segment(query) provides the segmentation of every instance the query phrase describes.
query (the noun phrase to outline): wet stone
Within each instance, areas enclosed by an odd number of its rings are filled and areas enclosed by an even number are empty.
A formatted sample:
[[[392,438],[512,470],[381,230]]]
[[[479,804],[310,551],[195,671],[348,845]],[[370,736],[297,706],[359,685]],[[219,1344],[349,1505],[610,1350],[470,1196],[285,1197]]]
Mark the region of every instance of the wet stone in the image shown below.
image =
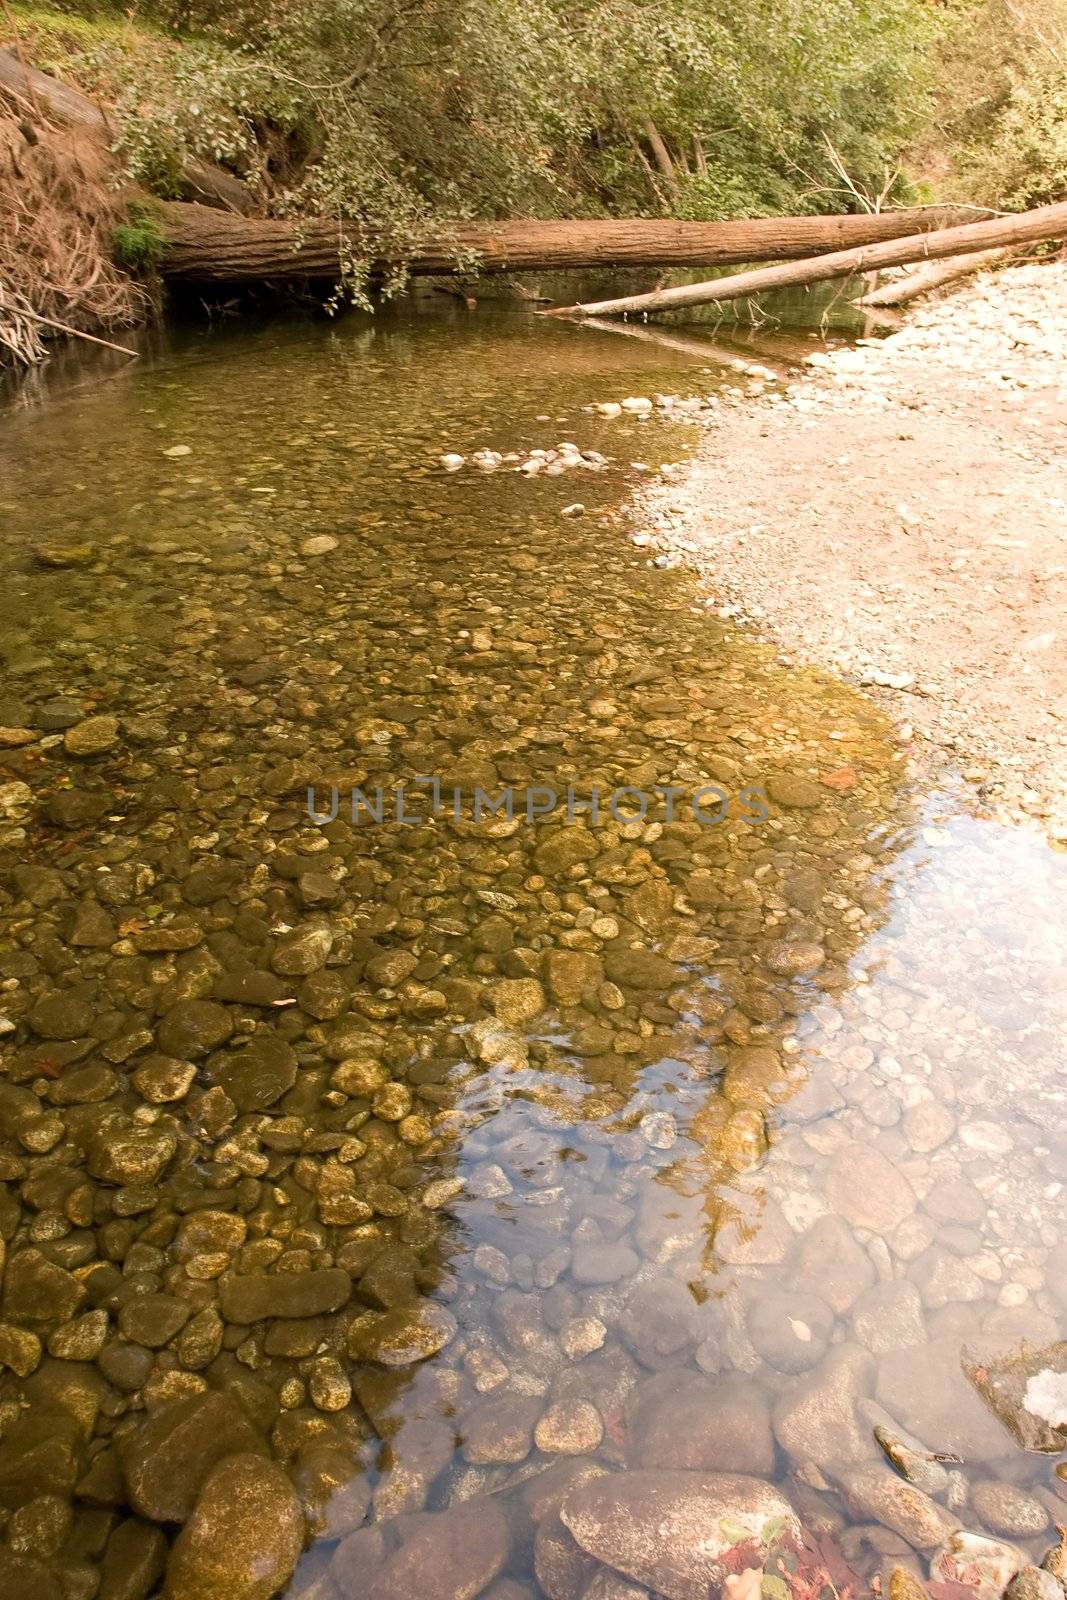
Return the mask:
[[[93,1016],[92,1008],[83,1000],[72,994],[60,991],[43,996],[30,1011],[28,1020],[35,1033],[46,1039],[66,1041],[77,1039],[86,1034],[91,1027]]]
[[[982,1480],[971,1485],[971,1504],[979,1519],[993,1534],[1014,1538],[1036,1537],[1048,1528],[1050,1520],[1049,1512],[1043,1503],[1034,1496],[1011,1484],[988,1480]]]
[[[814,809],[822,803],[825,795],[816,781],[798,774],[774,773],[767,778],[765,787],[769,797],[776,805],[788,809]]]
[[[67,753],[82,758],[90,758],[109,752],[118,741],[119,723],[115,716],[99,716],[86,719],[68,728],[64,734],[64,747]]]
[[[83,1462],[83,1431],[76,1420],[68,1415],[43,1407],[24,1412],[8,1424],[0,1441],[0,1506],[13,1510],[38,1496],[52,1495],[68,1499],[80,1474]]]
[[[348,1273],[336,1267],[306,1271],[245,1274],[224,1277],[219,1282],[222,1316],[229,1322],[249,1324],[270,1318],[304,1318],[335,1311],[348,1302],[353,1284]]]
[[[40,1361],[42,1352],[41,1341],[35,1333],[8,1323],[0,1323],[0,1367],[6,1368],[19,1377],[25,1377],[35,1370]]]
[[[971,1180],[962,1176],[939,1178],[925,1195],[923,1201],[924,1209],[938,1221],[978,1227],[984,1222],[987,1209],[986,1202]]]
[[[767,1400],[759,1386],[740,1375],[713,1381],[688,1372],[679,1377],[677,1370],[670,1370],[640,1386],[631,1397],[628,1410],[628,1463],[643,1468],[737,1472],[761,1476],[772,1472],[776,1455]]]
[[[309,1390],[312,1403],[320,1410],[326,1412],[342,1411],[350,1403],[352,1395],[351,1384],[340,1362],[334,1357],[324,1357],[313,1363],[309,1375]]]
[[[1012,1579],[1026,1563],[1025,1555],[1012,1545],[976,1534],[968,1530],[958,1530],[930,1558],[930,1577],[936,1581],[958,1581],[965,1574],[968,1585],[974,1589],[976,1600],[997,1600]]]
[[[794,1236],[780,1207],[773,1199],[760,1195],[754,1200],[738,1191],[732,1195],[717,1224],[715,1235],[715,1251],[721,1260],[731,1266],[774,1266],[784,1262],[794,1241]]]
[[[588,951],[554,949],[545,952],[543,967],[544,978],[553,999],[559,1006],[577,1006],[586,994],[596,990],[603,980],[604,968],[600,957]]]
[[[109,1538],[102,1562],[100,1600],[144,1600],[153,1590],[163,1574],[167,1555],[167,1541],[161,1530],[151,1524],[131,1517],[119,1523]]]
[[[97,1309],[82,1314],[58,1326],[48,1335],[48,1353],[56,1358],[77,1361],[92,1361],[99,1355],[107,1336],[109,1320],[107,1310]]]
[[[669,988],[675,980],[678,971],[672,962],[650,950],[633,948],[610,951],[605,960],[605,969],[609,978],[624,989],[634,988],[638,989],[661,990]]]
[[[124,1393],[133,1393],[143,1387],[153,1369],[154,1362],[152,1352],[145,1347],[116,1340],[103,1343],[97,1358],[99,1369],[114,1387]]]
[[[66,1593],[57,1575],[43,1562],[30,1555],[17,1552],[0,1545],[0,1593],[11,1598],[33,1596],[33,1600],[66,1600]]]
[[[825,962],[825,952],[822,946],[811,940],[782,940],[770,946],[763,959],[769,971],[779,976],[790,978],[808,975],[818,970]]]
[[[991,1459],[1003,1455],[1011,1436],[985,1407],[964,1376],[960,1366],[959,1339],[945,1337],[888,1353],[880,1358],[875,1395],[888,1412],[932,1450],[949,1450],[969,1459]]]
[[[903,1221],[916,1208],[917,1198],[907,1178],[880,1152],[862,1143],[853,1143],[837,1152],[831,1161],[827,1179],[827,1197],[833,1209],[855,1227],[865,1227],[876,1233],[886,1234]]]
[[[4,1283],[2,1307],[3,1315],[15,1323],[52,1324],[69,1320],[86,1297],[86,1288],[72,1274],[50,1261],[36,1249],[25,1249],[11,1256],[8,1262]]]
[[[852,1344],[834,1347],[821,1364],[783,1395],[774,1410],[773,1423],[776,1439],[795,1461],[811,1460],[818,1465],[836,1469],[845,1464],[874,1460],[878,1452],[868,1428],[857,1415],[857,1402],[871,1392],[875,1364],[867,1352]]]
[[[188,1320],[175,1345],[180,1364],[186,1371],[199,1371],[206,1367],[215,1359],[222,1347],[225,1326],[214,1307],[206,1307]]]
[[[387,1367],[402,1367],[427,1359],[448,1345],[458,1331],[455,1319],[444,1307],[431,1302],[423,1302],[410,1307],[400,1308],[356,1318],[348,1328],[348,1352],[353,1358],[376,1361]]]
[[[1063,1449],[1067,1432],[1067,1342],[1059,1341],[1051,1345],[1034,1347],[1030,1340],[1011,1341],[1006,1351],[1001,1340],[984,1337],[969,1344],[962,1353],[962,1368],[979,1396],[1024,1449],[1057,1452]]]
[[[892,1283],[877,1285],[864,1292],[852,1308],[853,1331],[858,1342],[875,1354],[923,1343],[926,1337],[921,1298],[913,1283],[897,1281]]]
[[[1052,1572],[1030,1565],[1025,1565],[1013,1578],[1004,1592],[1006,1600],[1062,1600],[1063,1586]]]
[[[517,1463],[524,1460],[533,1447],[535,1428],[540,1418],[542,1406],[538,1400],[511,1393],[490,1396],[471,1407],[461,1419],[460,1432],[463,1454],[466,1460],[473,1464]]]
[[[138,1513],[153,1522],[181,1522],[187,1518],[208,1475],[222,1459],[245,1451],[264,1455],[266,1447],[253,1425],[234,1400],[223,1394],[210,1392],[179,1401],[155,1413],[134,1432],[124,1436],[120,1444],[121,1467],[130,1503]]]
[[[934,1100],[928,1100],[910,1108],[903,1114],[903,1132],[913,1150],[921,1154],[928,1154],[942,1146],[955,1132],[956,1119],[947,1107]]]
[[[798,1523],[790,1505],[770,1484],[755,1478],[690,1472],[653,1472],[639,1471],[597,1478],[570,1491],[561,1505],[560,1518],[583,1551],[669,1600],[706,1600],[708,1593],[720,1586],[727,1570],[722,1559],[728,1549],[746,1534],[757,1542],[769,1521],[797,1531]]]
[[[574,1247],[570,1272],[577,1283],[587,1285],[601,1285],[614,1283],[633,1275],[639,1264],[639,1259],[635,1251],[625,1244],[583,1244]]]
[[[827,1349],[834,1322],[834,1315],[824,1301],[813,1295],[773,1291],[754,1298],[747,1313],[746,1326],[752,1345],[763,1360],[780,1371],[793,1374],[806,1371],[820,1362]]]
[[[87,1166],[91,1175],[106,1183],[124,1186],[154,1183],[172,1159],[177,1147],[177,1136],[167,1128],[129,1128],[104,1135],[91,1146],[87,1158]]]
[[[893,1472],[883,1468],[848,1471],[841,1479],[843,1493],[854,1514],[863,1519],[875,1520],[898,1534],[916,1549],[933,1549],[950,1537],[958,1526],[958,1519],[916,1486],[905,1482]]]
[[[81,1105],[102,1102],[117,1092],[120,1082],[116,1073],[101,1065],[92,1065],[67,1071],[49,1090],[49,1099],[57,1106]]]
[[[234,1454],[216,1466],[203,1485],[191,1515],[173,1545],[167,1566],[165,1592],[170,1600],[217,1600],[224,1594],[228,1600],[268,1600],[287,1584],[303,1548],[305,1529],[303,1512],[291,1481],[279,1466],[254,1454]]]
[[[272,1034],[263,1034],[253,1038],[247,1046],[213,1068],[213,1078],[241,1112],[262,1110],[272,1105],[294,1085],[297,1075],[297,1060],[295,1052],[286,1041]]]
[[[271,972],[255,970],[247,973],[223,973],[215,982],[213,993],[216,1000],[260,1007],[274,1007],[276,1003],[291,996],[292,985],[282,977]]]
[[[153,1055],[142,1060],[131,1076],[131,1080],[140,1095],[150,1104],[165,1104],[184,1099],[196,1078],[196,1067],[192,1063],[161,1055]]]
[[[545,993],[541,985],[535,978],[520,979],[505,979],[491,985],[488,991],[488,1002],[495,1016],[509,1026],[520,1026],[532,1020],[544,1011],[546,1003]]]
[[[396,989],[408,978],[418,964],[418,958],[410,951],[398,949],[383,952],[373,957],[367,964],[365,975],[368,981],[382,988],[389,989]]]
[[[166,1012],[159,1026],[157,1037],[159,1048],[163,1054],[187,1060],[196,1060],[226,1042],[233,1032],[233,1021],[228,1009],[214,1002],[203,1000],[185,1000],[177,1003]]]
[[[8,1544],[15,1550],[21,1553],[52,1557],[58,1553],[71,1532],[72,1514],[70,1505],[59,1496],[42,1496],[24,1503],[10,1518],[5,1531]]]
[[[329,928],[314,925],[297,930],[279,941],[274,950],[271,960],[271,965],[275,973],[287,976],[305,976],[320,969],[325,965],[333,945],[333,935]]]
[[[197,906],[209,906],[226,896],[240,880],[241,870],[239,863],[220,857],[202,862],[185,877],[182,886],[183,896],[188,903]]]
[[[410,1600],[415,1593],[423,1600],[468,1600],[482,1593],[506,1564],[512,1538],[504,1511],[493,1500],[483,1497],[474,1503],[421,1517],[397,1550],[377,1570],[367,1591],[367,1600]]]
[[[539,1418],[534,1431],[534,1440],[538,1449],[544,1452],[568,1455],[579,1455],[596,1451],[603,1436],[603,1422],[597,1409],[588,1402],[579,1401],[575,1403],[558,1403],[552,1406]]]
[[[90,948],[107,948],[118,938],[117,928],[112,916],[96,901],[88,898],[75,909],[68,941],[74,946]]]
[[[190,1308],[185,1302],[164,1294],[150,1294],[128,1301],[119,1311],[118,1324],[120,1334],[133,1343],[143,1345],[151,1349],[161,1349],[184,1327],[190,1316]]]

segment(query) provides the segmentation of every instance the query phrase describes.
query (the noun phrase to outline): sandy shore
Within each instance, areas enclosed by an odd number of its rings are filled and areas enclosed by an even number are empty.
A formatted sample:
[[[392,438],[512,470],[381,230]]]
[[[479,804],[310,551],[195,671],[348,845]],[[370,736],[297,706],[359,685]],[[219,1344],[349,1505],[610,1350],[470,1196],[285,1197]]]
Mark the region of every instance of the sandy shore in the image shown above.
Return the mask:
[[[1067,838],[1067,456],[1067,264],[1060,262],[985,275],[958,293],[912,314],[905,328],[884,340],[813,357],[799,378],[758,398],[739,394],[711,414],[707,435],[684,478],[652,487],[638,509],[659,550],[679,552],[702,572],[715,603],[727,614],[754,621],[792,658],[818,664],[863,685],[893,712],[918,762],[953,767],[1001,812],[1035,818],[1055,837]]]

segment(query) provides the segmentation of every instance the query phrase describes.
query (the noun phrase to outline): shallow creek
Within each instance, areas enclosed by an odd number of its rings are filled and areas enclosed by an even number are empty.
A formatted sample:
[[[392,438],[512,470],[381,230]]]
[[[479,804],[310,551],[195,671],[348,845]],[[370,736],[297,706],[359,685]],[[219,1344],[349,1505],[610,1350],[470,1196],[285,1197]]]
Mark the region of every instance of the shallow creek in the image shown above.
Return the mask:
[[[263,1600],[275,1591],[322,1600],[631,1600],[760,1594],[733,1574],[766,1564],[766,1600],[886,1590],[897,1566],[993,1593],[1055,1541],[1067,1295],[1064,857],[910,788],[888,724],[848,688],[794,669],[706,606],[688,575],[651,567],[622,508],[639,474],[684,459],[694,428],[678,416],[601,418],[588,403],[654,394],[705,396],[748,380],[680,349],[485,312],[201,337],[0,419],[0,1169],[6,1265],[0,1309],[0,1591],[51,1600]],[[441,469],[440,453],[551,448],[564,439],[608,459],[555,474]],[[474,792],[508,788],[516,811],[474,814]],[[351,817],[354,785],[384,812]],[[961,1526],[981,1541],[941,1554]]]

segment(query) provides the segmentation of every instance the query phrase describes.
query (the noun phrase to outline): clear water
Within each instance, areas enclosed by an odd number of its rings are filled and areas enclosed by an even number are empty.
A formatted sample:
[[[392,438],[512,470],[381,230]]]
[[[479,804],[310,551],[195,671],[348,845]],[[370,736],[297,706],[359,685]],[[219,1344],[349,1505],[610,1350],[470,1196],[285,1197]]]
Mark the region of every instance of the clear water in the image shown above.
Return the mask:
[[[0,836],[0,983],[5,1284],[5,1341],[0,1394],[0,1484],[9,1553],[87,1596],[120,1526],[157,1582],[153,1521],[171,1543],[206,1474],[214,1422],[171,1436],[167,1408],[221,1392],[232,1437],[278,1459],[303,1497],[312,1537],[286,1592],[299,1596],[610,1600],[640,1593],[579,1545],[558,1514],[570,1487],[594,1471],[744,1472],[781,1485],[810,1530],[828,1534],[864,1590],[901,1560],[923,1568],[932,1548],[874,1504],[892,1472],[871,1435],[876,1420],[962,1462],[940,1469],[935,1498],[949,1524],[1000,1534],[1039,1557],[1058,1505],[1052,1455],[1022,1450],[962,1375],[960,1356],[1058,1340],[1064,1305],[1064,863],[1037,842],[911,790],[890,730],[867,702],[717,619],[686,574],[650,568],[624,506],[645,467],[682,461],[697,435],[683,419],[603,419],[583,407],[636,394],[708,395],[746,380],[699,356],[699,329],[672,346],[486,311],[187,337],[122,370],[95,369],[0,421],[3,832]],[[540,476],[439,468],[441,451],[523,451],[567,439],[609,457],[605,469]],[[528,787],[604,793],[600,818],[522,815]],[[415,823],[351,821],[347,795],[405,785]],[[249,1316],[242,1294],[254,1273],[276,1278],[286,1316]],[[606,810],[609,792],[679,789],[633,822]],[[471,817],[472,790],[519,794],[516,819]],[[689,797],[715,783],[732,797],[725,821],[695,817]],[[67,750],[89,718],[117,718],[88,757]],[[309,782],[321,802],[339,786],[338,820],[319,828],[305,809]],[[743,787],[769,791],[766,818],[742,814]],[[447,802],[434,816],[418,774],[441,777]],[[50,1467],[30,1447],[52,1434],[65,1442]],[[455,1517],[467,1503],[483,1508],[477,1536]],[[351,1287],[320,1304],[323,1270]]]

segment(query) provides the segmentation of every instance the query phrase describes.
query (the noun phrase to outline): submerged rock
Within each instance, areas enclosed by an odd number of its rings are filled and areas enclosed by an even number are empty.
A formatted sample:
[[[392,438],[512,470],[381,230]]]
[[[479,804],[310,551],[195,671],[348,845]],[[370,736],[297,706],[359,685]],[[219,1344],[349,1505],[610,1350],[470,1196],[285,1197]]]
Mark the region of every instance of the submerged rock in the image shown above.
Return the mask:
[[[367,1600],[410,1600],[417,1595],[420,1600],[474,1600],[501,1571],[509,1554],[510,1534],[507,1519],[496,1501],[483,1497],[471,1504],[456,1507],[444,1512],[413,1517],[399,1549],[384,1562],[366,1592]]]
[[[64,735],[64,747],[67,753],[83,759],[106,753],[117,743],[119,727],[118,720],[115,716],[99,716],[86,719],[67,729]]]
[[[819,1466],[831,1470],[876,1459],[877,1449],[866,1426],[857,1416],[857,1404],[869,1393],[875,1365],[867,1352],[852,1344],[834,1347],[821,1364],[782,1396],[774,1411],[773,1424],[777,1440],[795,1461],[813,1461]]]
[[[772,1472],[776,1455],[767,1400],[760,1386],[739,1375],[715,1381],[677,1370],[663,1373],[640,1387],[627,1432],[633,1442],[628,1458],[634,1465],[646,1468],[722,1471],[758,1475]]]
[[[173,1545],[167,1568],[165,1594],[173,1600],[268,1600],[282,1589],[294,1571],[304,1543],[305,1525],[300,1503],[287,1475],[274,1463],[255,1455],[237,1454],[221,1462],[206,1481],[192,1514]]]
[[[841,1477],[841,1489],[849,1506],[858,1517],[875,1520],[898,1534],[917,1549],[932,1549],[948,1540],[959,1526],[959,1520],[920,1489],[904,1481],[888,1470],[874,1468],[849,1472]]]
[[[306,1318],[338,1310],[351,1296],[352,1284],[350,1275],[339,1267],[298,1272],[260,1273],[228,1276],[220,1280],[221,1312],[227,1321],[247,1325],[268,1318]]]
[[[394,1309],[358,1318],[350,1324],[348,1336],[348,1352],[356,1359],[373,1360],[390,1367],[406,1366],[429,1358],[445,1347],[457,1333],[455,1318],[443,1307],[432,1302],[424,1302],[413,1306]]]
[[[933,1580],[944,1582],[961,1582],[974,1589],[976,1600],[998,1600],[1012,1579],[1026,1564],[1026,1556],[1012,1545],[960,1529],[931,1558],[930,1575]]]
[[[1067,1342],[1059,1342],[1036,1350],[1026,1347],[1004,1354],[990,1353],[977,1346],[967,1347],[962,1358],[963,1370],[977,1392],[1024,1449],[1055,1453],[1062,1451],[1067,1443]]]
[[[560,1518],[582,1550],[670,1600],[706,1600],[710,1589],[721,1584],[727,1570],[721,1558],[746,1536],[759,1542],[769,1524],[799,1533],[799,1523],[788,1501],[770,1484],[758,1478],[736,1475],[665,1471],[637,1471],[597,1478],[568,1492],[560,1508]]]
[[[120,1456],[129,1502],[138,1513],[154,1522],[180,1522],[187,1517],[206,1478],[222,1459],[230,1455],[266,1454],[264,1442],[234,1399],[214,1391],[179,1401],[155,1413],[122,1441]]]
[[[833,1157],[827,1179],[827,1197],[833,1210],[853,1226],[866,1228],[883,1235],[889,1233],[915,1210],[918,1200],[908,1180],[885,1156],[865,1143],[855,1142],[844,1147]]]

